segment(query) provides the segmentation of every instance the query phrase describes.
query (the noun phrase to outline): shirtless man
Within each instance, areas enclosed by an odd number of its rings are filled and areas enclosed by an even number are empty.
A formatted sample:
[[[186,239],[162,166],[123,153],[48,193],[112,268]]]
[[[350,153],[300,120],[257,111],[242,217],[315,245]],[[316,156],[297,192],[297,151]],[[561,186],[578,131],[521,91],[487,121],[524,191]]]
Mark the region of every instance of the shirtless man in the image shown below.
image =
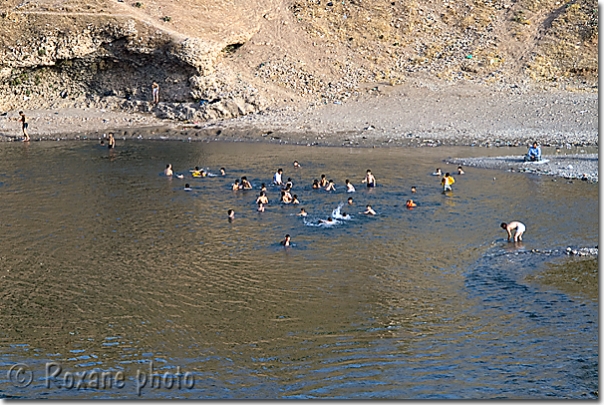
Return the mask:
[[[347,188],[347,192],[350,193],[354,192],[356,191],[354,186],[350,183],[349,179],[346,179],[345,182]]]
[[[184,179],[184,175],[180,174],[174,174],[172,169],[172,165],[171,164],[167,164],[166,168],[164,171],[164,175],[168,177],[176,177],[180,179]]]
[[[321,174],[321,178],[319,184],[320,187],[326,187],[328,183],[327,179],[325,174]]]
[[[362,213],[365,215],[376,215],[376,213],[369,204],[366,206],[366,210]]]
[[[508,235],[507,241],[511,241],[512,235],[512,231],[515,230],[514,238],[514,242],[522,241],[522,236],[526,229],[526,226],[522,223],[518,221],[513,221],[507,224],[503,222],[500,226],[506,231]]]
[[[242,178],[241,176],[240,189],[244,189],[247,190],[252,189],[252,186],[250,182],[248,181],[246,176],[243,176]]]
[[[22,123],[22,129],[23,135],[24,137],[23,142],[29,142],[30,138],[27,131],[28,125],[26,121],[26,117],[23,111],[19,111],[19,115],[20,117],[16,120]]]
[[[269,203],[269,201],[267,197],[265,192],[263,191],[262,190],[259,196],[256,201],[257,204],[265,204],[265,205]]]
[[[232,190],[234,191],[239,190],[240,186],[239,184],[239,180],[237,178],[232,185]]]
[[[234,210],[230,209],[229,208],[228,213],[227,211],[229,221],[234,219],[235,218],[235,214]]]
[[[108,144],[107,142],[108,149],[112,149],[115,148],[116,144],[115,139],[113,135],[113,133],[109,133],[108,138]]]
[[[299,212],[298,216],[306,217],[307,215],[307,213],[305,209],[303,208],[301,208],[300,213]]]
[[[325,190],[328,191],[336,191],[335,185],[333,180],[329,180],[329,182],[326,187]]]
[[[376,180],[372,173],[371,174],[371,170],[368,169],[364,180],[362,180],[362,183],[366,183],[367,185],[367,187],[375,187],[376,185]]]
[[[353,205],[353,198],[351,197],[349,197],[347,201],[348,205]]]

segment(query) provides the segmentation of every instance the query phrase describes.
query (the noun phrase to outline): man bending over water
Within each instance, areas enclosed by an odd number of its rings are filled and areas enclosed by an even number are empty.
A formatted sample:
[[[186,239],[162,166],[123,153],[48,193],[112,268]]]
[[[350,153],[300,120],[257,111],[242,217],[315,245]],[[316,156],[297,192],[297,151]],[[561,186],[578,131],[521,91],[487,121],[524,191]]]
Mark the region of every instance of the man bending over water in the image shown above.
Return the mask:
[[[507,241],[510,241],[512,237],[512,231],[515,230],[514,238],[514,242],[522,241],[522,236],[526,229],[525,225],[518,221],[513,221],[507,224],[505,222],[501,223],[501,228],[507,231],[508,237]]]

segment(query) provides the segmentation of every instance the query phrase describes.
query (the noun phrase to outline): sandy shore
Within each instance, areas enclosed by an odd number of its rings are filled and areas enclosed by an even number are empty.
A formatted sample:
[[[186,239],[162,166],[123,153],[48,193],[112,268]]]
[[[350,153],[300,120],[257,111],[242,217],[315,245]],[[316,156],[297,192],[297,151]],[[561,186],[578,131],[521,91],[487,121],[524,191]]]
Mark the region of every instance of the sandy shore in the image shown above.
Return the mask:
[[[306,145],[311,146],[380,147],[404,146],[409,147],[435,147],[443,145],[490,147],[518,147],[518,154],[499,159],[459,160],[460,165],[498,168],[598,181],[598,155],[553,156],[548,165],[528,166],[519,161],[530,143],[537,141],[544,146],[552,146],[565,151],[572,147],[598,146],[598,95],[594,93],[548,92],[534,92],[513,88],[503,91],[467,84],[452,86],[417,83],[400,86],[378,85],[370,96],[340,104],[316,105],[292,105],[230,120],[198,123],[185,123],[159,119],[153,114],[133,113],[93,108],[25,111],[29,121],[29,133],[33,141],[88,139],[99,139],[109,132],[115,133],[117,139],[139,139],[207,141],[240,141]],[[14,120],[18,111],[9,111],[0,115],[0,141],[21,140],[20,124]]]
[[[573,154],[571,155],[543,155],[543,163],[524,162],[523,156],[509,156],[493,157],[450,159],[448,162],[457,165],[504,170],[562,177],[568,179],[578,179],[593,182],[598,182],[598,154]]]

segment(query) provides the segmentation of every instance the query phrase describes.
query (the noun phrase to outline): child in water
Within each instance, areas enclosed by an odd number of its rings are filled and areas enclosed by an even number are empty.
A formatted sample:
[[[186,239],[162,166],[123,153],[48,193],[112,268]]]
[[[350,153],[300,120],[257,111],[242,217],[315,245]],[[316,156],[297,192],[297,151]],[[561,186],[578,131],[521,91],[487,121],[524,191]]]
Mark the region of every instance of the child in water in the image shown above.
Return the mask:
[[[347,192],[350,193],[354,192],[356,191],[354,186],[350,183],[349,179],[346,179],[345,182],[347,188]]]
[[[417,205],[412,199],[408,199],[406,202],[406,207],[410,209],[416,207]]]
[[[366,183],[367,185],[367,187],[376,187],[376,180],[372,173],[371,174],[371,170],[368,169],[364,180],[362,180],[362,183]]]
[[[280,244],[286,247],[289,247],[291,242],[291,238],[289,234],[286,234],[285,237],[285,239],[280,242]]]
[[[329,183],[328,183],[326,188],[324,189],[327,191],[336,191],[335,185],[333,180],[329,180]]]
[[[300,213],[299,212],[298,216],[305,217],[307,216],[307,213],[304,208],[301,208]]]
[[[232,190],[234,191],[239,190],[240,186],[239,184],[239,180],[237,178],[232,185]]]
[[[260,212],[264,212],[265,210],[264,205],[261,201],[260,203],[259,201],[257,211]]]
[[[447,172],[443,178],[442,177],[441,183],[443,186],[443,192],[450,191],[452,191],[452,184],[454,184],[455,180],[451,175],[450,177],[450,173]]]
[[[372,216],[376,215],[376,213],[369,204],[366,206],[366,210],[362,213],[365,215],[372,215]]]
[[[312,186],[313,189],[319,189],[320,187],[319,181],[318,179],[314,179]]]
[[[234,210],[230,209],[227,211],[228,217],[229,220],[233,220],[235,218],[235,214]]]

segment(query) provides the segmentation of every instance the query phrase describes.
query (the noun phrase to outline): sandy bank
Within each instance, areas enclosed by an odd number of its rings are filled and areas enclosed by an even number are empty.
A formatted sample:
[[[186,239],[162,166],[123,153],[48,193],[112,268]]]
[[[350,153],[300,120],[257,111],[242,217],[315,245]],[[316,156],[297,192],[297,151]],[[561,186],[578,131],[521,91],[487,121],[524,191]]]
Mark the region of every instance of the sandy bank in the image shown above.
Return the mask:
[[[522,155],[512,156],[469,158],[450,159],[449,163],[466,166],[504,170],[562,177],[568,179],[578,179],[593,182],[598,182],[598,154],[574,154],[572,155],[551,155],[543,156],[544,161],[548,159],[548,163],[542,163],[524,162]]]
[[[316,105],[312,104],[273,109],[231,120],[200,122],[183,122],[158,119],[154,114],[134,113],[96,109],[74,109],[26,111],[30,122],[29,132],[33,140],[97,138],[110,131],[115,132],[118,138],[201,140],[234,140],[326,146],[431,146],[448,145],[471,146],[520,146],[524,147],[535,140],[545,146],[598,145],[598,95],[593,93],[551,92],[531,92],[514,88],[504,91],[469,84],[453,86],[417,84],[400,86],[378,85],[372,96],[339,104]],[[17,111],[10,111],[0,118],[0,139],[7,141],[18,139],[20,132],[19,123],[8,120],[17,116]]]

